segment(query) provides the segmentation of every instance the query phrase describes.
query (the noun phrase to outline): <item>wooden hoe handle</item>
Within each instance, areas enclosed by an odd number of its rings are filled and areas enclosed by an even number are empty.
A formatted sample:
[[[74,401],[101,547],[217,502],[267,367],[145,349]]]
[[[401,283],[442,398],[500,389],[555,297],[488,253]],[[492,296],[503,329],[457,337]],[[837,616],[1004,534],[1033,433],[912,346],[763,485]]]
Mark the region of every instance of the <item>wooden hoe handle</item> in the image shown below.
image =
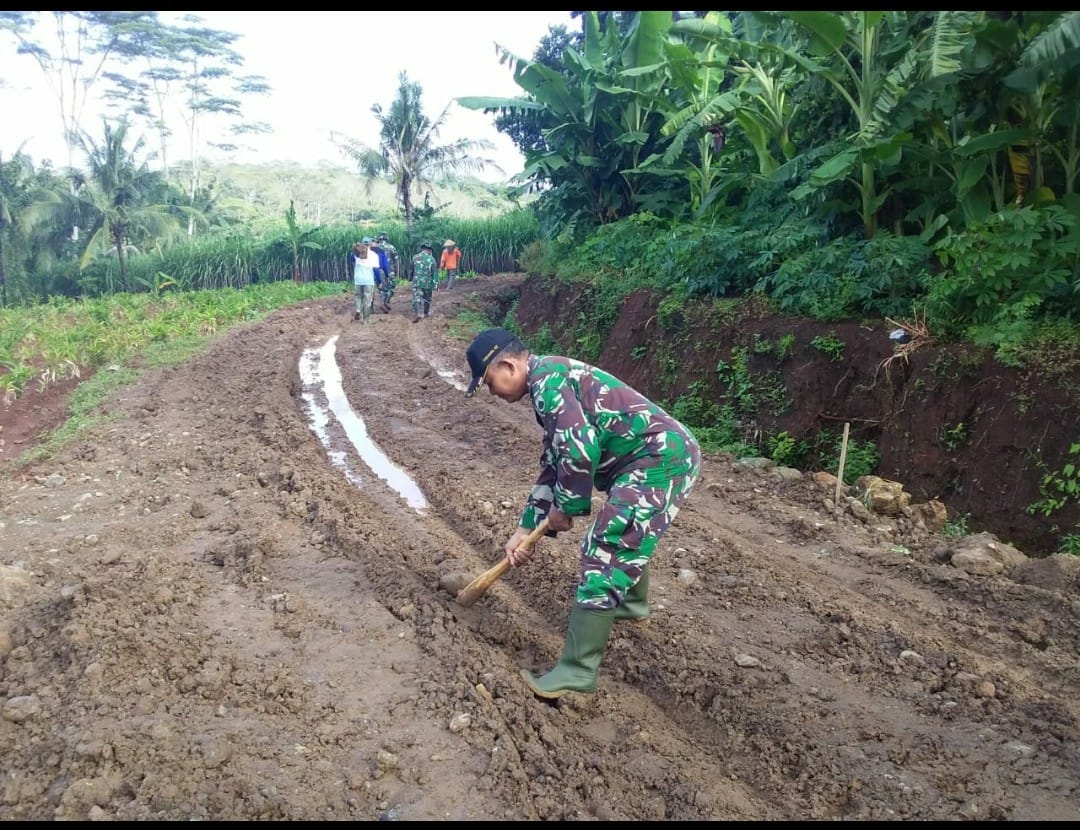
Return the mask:
[[[510,561],[505,556],[498,563],[477,577],[458,593],[455,602],[464,607],[470,607],[499,579],[503,576],[510,567]],[[546,517],[518,546],[531,548],[548,530],[548,521]]]

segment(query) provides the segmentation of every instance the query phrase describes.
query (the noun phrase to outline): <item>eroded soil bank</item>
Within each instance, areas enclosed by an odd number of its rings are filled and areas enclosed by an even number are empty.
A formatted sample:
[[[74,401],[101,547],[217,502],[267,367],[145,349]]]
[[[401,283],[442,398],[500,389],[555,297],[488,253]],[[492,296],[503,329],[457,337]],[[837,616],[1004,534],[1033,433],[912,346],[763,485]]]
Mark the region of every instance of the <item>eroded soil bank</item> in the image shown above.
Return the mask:
[[[900,482],[919,501],[939,500],[972,531],[988,531],[1038,557],[1055,552],[1064,533],[1080,532],[1080,501],[1070,498],[1050,515],[1029,508],[1047,499],[1041,487],[1048,472],[1067,482],[1064,465],[1080,461],[1069,449],[1080,442],[1080,355],[1065,350],[1041,355],[1027,368],[1006,367],[984,350],[919,340],[900,353],[889,338],[888,322],[823,324],[812,320],[715,306],[667,307],[654,295],[643,290],[624,300],[604,342],[598,362],[655,399],[673,401],[684,394],[736,406],[745,425],[748,443],[783,433],[809,448],[824,445],[834,457],[846,422],[851,445],[873,446],[879,459],[875,473]],[[531,278],[524,283],[518,310],[526,334],[555,336],[561,344],[577,342],[578,310],[586,305],[577,288]]]

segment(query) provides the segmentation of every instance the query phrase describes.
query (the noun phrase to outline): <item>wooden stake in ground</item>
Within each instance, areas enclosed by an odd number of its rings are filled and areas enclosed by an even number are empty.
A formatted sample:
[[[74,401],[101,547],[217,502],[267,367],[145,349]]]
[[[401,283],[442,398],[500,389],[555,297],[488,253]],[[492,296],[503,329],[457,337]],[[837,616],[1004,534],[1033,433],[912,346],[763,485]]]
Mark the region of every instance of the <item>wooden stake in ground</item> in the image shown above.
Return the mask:
[[[849,434],[850,423],[845,421],[843,432],[837,476],[837,482],[835,490],[834,505],[834,512],[837,518],[842,512],[840,498],[841,492],[843,485],[843,478]]]

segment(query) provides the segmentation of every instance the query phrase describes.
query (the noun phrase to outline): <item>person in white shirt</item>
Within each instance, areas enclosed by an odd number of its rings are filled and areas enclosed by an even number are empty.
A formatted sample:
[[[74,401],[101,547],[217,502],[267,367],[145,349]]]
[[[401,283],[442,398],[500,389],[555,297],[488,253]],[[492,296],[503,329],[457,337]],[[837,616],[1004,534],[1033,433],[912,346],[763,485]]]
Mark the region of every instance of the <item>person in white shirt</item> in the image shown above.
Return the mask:
[[[352,319],[366,325],[372,312],[376,288],[376,271],[380,266],[379,256],[369,248],[372,241],[370,237],[364,237],[362,241],[355,243],[348,257],[348,265],[355,287],[355,311]]]

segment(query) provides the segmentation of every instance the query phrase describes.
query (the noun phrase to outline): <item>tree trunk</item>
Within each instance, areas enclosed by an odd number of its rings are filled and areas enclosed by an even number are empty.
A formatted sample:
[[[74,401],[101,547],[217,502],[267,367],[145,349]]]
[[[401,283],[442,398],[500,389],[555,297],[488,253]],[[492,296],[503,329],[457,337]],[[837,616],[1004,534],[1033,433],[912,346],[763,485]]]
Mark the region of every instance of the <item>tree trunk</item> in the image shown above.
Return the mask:
[[[126,252],[124,244],[125,240],[125,235],[123,230],[118,230],[113,233],[114,244],[116,245],[120,277],[121,291],[127,291],[128,286],[127,273],[127,263]]]
[[[400,188],[400,196],[407,229],[411,232],[413,225],[413,208],[411,200],[411,179],[407,173],[403,173]]]
[[[2,232],[0,234],[0,308],[6,307],[7,303],[6,296],[6,269],[4,260]]]

